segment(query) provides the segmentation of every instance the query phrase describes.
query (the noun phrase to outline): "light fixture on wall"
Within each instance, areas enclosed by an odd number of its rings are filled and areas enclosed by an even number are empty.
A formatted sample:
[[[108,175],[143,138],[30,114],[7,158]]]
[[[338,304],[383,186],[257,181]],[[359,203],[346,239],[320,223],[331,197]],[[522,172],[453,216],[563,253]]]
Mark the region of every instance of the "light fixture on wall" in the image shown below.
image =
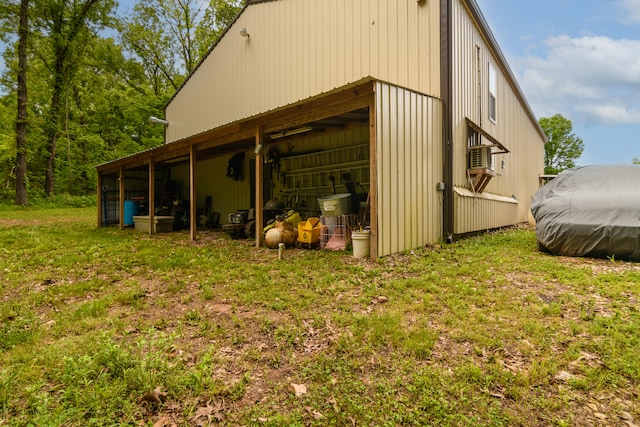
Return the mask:
[[[276,139],[294,135],[311,131],[313,130],[313,128],[309,126],[305,126],[305,127],[298,128],[282,132],[272,134],[270,137],[272,139]]]
[[[257,155],[261,153],[263,147],[262,144],[258,144],[255,148],[253,153]]]
[[[243,37],[249,38],[250,36],[246,29],[246,28],[243,27],[240,32],[240,35]]]
[[[168,127],[169,123],[167,120],[165,120],[152,116],[149,117],[149,122],[153,124],[161,124]]]

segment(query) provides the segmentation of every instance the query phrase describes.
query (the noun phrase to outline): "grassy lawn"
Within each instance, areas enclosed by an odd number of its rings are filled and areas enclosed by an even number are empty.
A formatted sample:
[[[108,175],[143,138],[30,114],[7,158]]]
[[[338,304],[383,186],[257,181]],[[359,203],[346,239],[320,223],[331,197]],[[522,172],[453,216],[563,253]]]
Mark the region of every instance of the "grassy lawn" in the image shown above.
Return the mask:
[[[354,259],[349,253],[291,249],[279,260],[277,250],[255,249],[250,241],[234,241],[215,231],[204,232],[192,243],[186,231],[150,236],[133,230],[95,229],[95,209],[4,209],[0,211],[0,425],[21,426],[200,426],[209,425],[304,426],[597,426],[640,426],[640,263],[558,257],[537,252],[534,232],[528,228],[502,231],[371,261]]]

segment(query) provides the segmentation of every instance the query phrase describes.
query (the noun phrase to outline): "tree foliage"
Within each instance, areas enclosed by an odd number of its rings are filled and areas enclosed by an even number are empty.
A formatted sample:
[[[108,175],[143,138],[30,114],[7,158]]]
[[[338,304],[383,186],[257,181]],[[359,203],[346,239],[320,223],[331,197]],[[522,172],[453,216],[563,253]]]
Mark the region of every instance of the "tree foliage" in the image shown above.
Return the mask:
[[[0,39],[3,43],[4,68],[0,77],[0,198],[9,199],[16,195],[18,181],[23,182],[28,193],[38,196],[65,193],[76,195],[95,194],[96,165],[162,144],[163,128],[148,123],[148,116],[161,115],[165,104],[242,8],[243,2],[236,0],[211,0],[209,4],[190,0],[140,0],[125,18],[119,17],[116,0],[28,0],[30,27],[26,34],[25,52],[27,101],[18,120],[18,71],[23,69],[18,60],[18,28],[20,5],[27,0],[0,0]],[[19,153],[28,165],[24,178],[17,177]],[[17,124],[22,119],[25,144],[19,145]]]
[[[152,81],[157,92],[177,89],[188,74],[192,72],[196,65],[204,56],[226,27],[235,17],[241,9],[241,2],[233,0],[210,0],[208,7],[202,7],[202,2],[195,0],[141,0],[134,6],[131,17],[125,19],[121,27],[124,45],[133,52],[143,65],[148,78]]]
[[[557,174],[566,169],[576,167],[576,162],[580,157],[584,149],[584,144],[582,140],[573,133],[572,122],[558,113],[552,117],[539,119],[539,123],[547,137],[548,141],[545,145],[545,174]]]

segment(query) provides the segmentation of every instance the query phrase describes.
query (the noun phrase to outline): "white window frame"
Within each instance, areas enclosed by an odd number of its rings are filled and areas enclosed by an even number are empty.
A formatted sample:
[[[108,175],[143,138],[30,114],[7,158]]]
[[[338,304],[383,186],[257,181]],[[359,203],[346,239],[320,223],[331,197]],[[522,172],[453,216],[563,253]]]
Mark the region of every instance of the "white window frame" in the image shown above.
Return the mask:
[[[495,68],[490,61],[488,64],[489,95],[488,100],[488,117],[491,122],[497,123],[497,72]]]

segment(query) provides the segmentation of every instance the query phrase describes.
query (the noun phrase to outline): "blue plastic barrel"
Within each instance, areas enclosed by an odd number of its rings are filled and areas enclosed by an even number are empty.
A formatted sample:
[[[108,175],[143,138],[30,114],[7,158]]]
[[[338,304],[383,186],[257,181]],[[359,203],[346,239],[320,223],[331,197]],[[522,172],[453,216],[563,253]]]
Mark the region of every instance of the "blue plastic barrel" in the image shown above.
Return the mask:
[[[131,200],[125,200],[124,205],[124,226],[134,226],[134,221],[133,217],[139,215],[139,202]]]

